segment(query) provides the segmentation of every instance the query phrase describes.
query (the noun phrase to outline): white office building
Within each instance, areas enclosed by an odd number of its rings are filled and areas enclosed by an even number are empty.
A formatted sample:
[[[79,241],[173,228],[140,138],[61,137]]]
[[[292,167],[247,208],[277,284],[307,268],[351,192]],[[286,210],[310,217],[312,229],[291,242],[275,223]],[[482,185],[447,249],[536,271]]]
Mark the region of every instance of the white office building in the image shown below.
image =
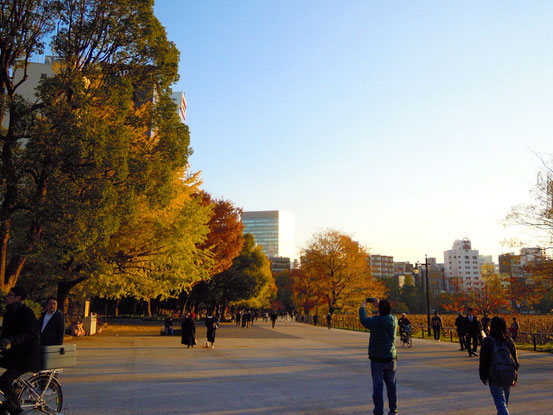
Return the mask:
[[[447,291],[456,291],[460,289],[465,290],[474,290],[481,289],[483,285],[481,274],[481,265],[479,259],[479,251],[471,248],[471,241],[467,238],[460,240],[456,240],[453,244],[452,249],[444,252],[444,266],[446,285]]]

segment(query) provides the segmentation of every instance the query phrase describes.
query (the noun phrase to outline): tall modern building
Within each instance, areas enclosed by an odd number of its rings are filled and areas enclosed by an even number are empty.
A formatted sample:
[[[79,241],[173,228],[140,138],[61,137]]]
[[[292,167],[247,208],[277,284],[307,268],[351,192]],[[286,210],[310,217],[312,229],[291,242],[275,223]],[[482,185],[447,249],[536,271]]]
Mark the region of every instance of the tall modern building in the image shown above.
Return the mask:
[[[294,246],[294,216],[290,213],[280,210],[274,210],[270,211],[250,211],[242,213],[242,222],[244,226],[244,233],[251,233],[254,237],[257,244],[262,246],[263,251],[269,258],[276,257],[283,257],[293,259],[295,258]]]
[[[449,291],[455,291],[459,289],[467,290],[473,290],[482,288],[483,284],[481,276],[481,267],[479,261],[479,251],[471,249],[471,241],[467,238],[460,240],[456,240],[453,244],[452,249],[444,252],[444,266],[447,289]]]

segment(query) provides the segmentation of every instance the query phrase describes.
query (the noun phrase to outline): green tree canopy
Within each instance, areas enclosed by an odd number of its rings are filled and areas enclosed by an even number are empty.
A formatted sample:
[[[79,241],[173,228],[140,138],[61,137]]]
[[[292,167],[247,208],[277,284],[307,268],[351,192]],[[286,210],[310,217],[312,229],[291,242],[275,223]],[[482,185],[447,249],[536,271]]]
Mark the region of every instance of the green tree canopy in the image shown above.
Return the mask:
[[[244,235],[244,245],[239,255],[233,260],[233,263],[229,269],[221,273],[215,275],[209,284],[209,289],[212,303],[221,304],[242,305],[252,307],[265,307],[270,305],[270,301],[276,293],[276,289],[270,268],[270,264],[268,259],[262,251],[261,247],[256,247],[254,237],[250,234]]]
[[[9,128],[0,130],[4,156],[1,161],[2,181],[0,188],[0,254],[1,288],[5,291],[15,284],[26,264],[46,278],[53,279],[66,288],[94,276],[99,277],[124,262],[113,248],[113,240],[139,223],[140,213],[165,209],[177,198],[179,190],[174,184],[175,177],[186,164],[190,152],[188,128],[179,122],[169,88],[177,79],[178,52],[154,14],[152,0],[122,1],[90,0],[58,2],[17,0],[3,3],[2,28],[9,35],[0,41],[2,81],[0,115],[3,120],[9,113]],[[38,102],[26,103],[17,94],[17,87],[24,81],[30,54],[41,51],[47,35],[56,23],[51,45],[57,54],[54,77],[43,80],[37,90]],[[174,242],[180,229],[205,221],[189,203],[182,212],[190,219],[189,225],[154,224],[153,241],[163,230]],[[156,260],[168,264],[178,255],[166,246]],[[204,236],[194,233],[183,244],[202,241]],[[189,255],[181,258],[194,269],[197,259]],[[133,250],[140,251],[144,246],[135,246]]]

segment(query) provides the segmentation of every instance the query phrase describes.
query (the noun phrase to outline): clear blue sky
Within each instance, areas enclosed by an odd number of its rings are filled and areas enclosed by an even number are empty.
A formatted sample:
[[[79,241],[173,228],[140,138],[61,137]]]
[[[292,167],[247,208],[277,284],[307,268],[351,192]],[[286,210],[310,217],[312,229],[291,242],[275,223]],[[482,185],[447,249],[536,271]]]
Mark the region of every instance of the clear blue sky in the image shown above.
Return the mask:
[[[443,253],[456,240],[467,236],[482,255],[513,251],[500,243],[511,236],[528,241],[528,235],[516,229],[504,229],[501,221],[512,205],[527,202],[540,164],[538,154],[552,154],[553,116],[553,3],[549,1],[395,1],[346,1],[306,0],[226,1],[156,0],[156,14],[181,52],[180,79],[174,90],[185,91],[188,105],[187,116],[194,153],[190,160],[192,171],[201,170],[205,189],[216,197],[228,199],[246,210],[286,209],[295,215],[297,250],[301,249],[316,232],[330,228],[348,233],[376,253],[394,256],[395,260],[423,261],[425,253],[443,262]]]

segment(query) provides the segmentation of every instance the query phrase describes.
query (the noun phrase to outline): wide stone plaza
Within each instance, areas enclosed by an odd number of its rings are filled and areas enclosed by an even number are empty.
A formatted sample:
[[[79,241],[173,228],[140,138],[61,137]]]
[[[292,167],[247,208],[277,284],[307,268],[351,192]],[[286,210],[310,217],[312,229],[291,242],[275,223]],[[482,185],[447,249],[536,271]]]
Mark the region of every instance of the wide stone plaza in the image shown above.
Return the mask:
[[[277,322],[276,328],[272,330],[269,323],[258,323],[252,328],[238,328],[230,324],[223,324],[218,331],[214,349],[205,349],[205,328],[198,325],[197,333],[198,345],[192,349],[181,346],[179,336],[139,335],[113,336],[105,334],[73,340],[78,346],[78,367],[66,369],[60,377],[64,394],[64,415],[94,414],[124,415],[177,414],[231,415],[252,414],[332,414],[351,415],[372,413],[370,366],[367,357],[368,334],[310,326],[306,324]],[[458,345],[415,339],[412,350],[399,348],[398,372],[399,414],[413,415],[450,414],[491,415],[496,413],[488,388],[481,383],[478,376],[478,360],[458,350]],[[511,392],[510,414],[547,415],[553,414],[553,355],[521,351],[519,355],[521,366],[519,383]]]

